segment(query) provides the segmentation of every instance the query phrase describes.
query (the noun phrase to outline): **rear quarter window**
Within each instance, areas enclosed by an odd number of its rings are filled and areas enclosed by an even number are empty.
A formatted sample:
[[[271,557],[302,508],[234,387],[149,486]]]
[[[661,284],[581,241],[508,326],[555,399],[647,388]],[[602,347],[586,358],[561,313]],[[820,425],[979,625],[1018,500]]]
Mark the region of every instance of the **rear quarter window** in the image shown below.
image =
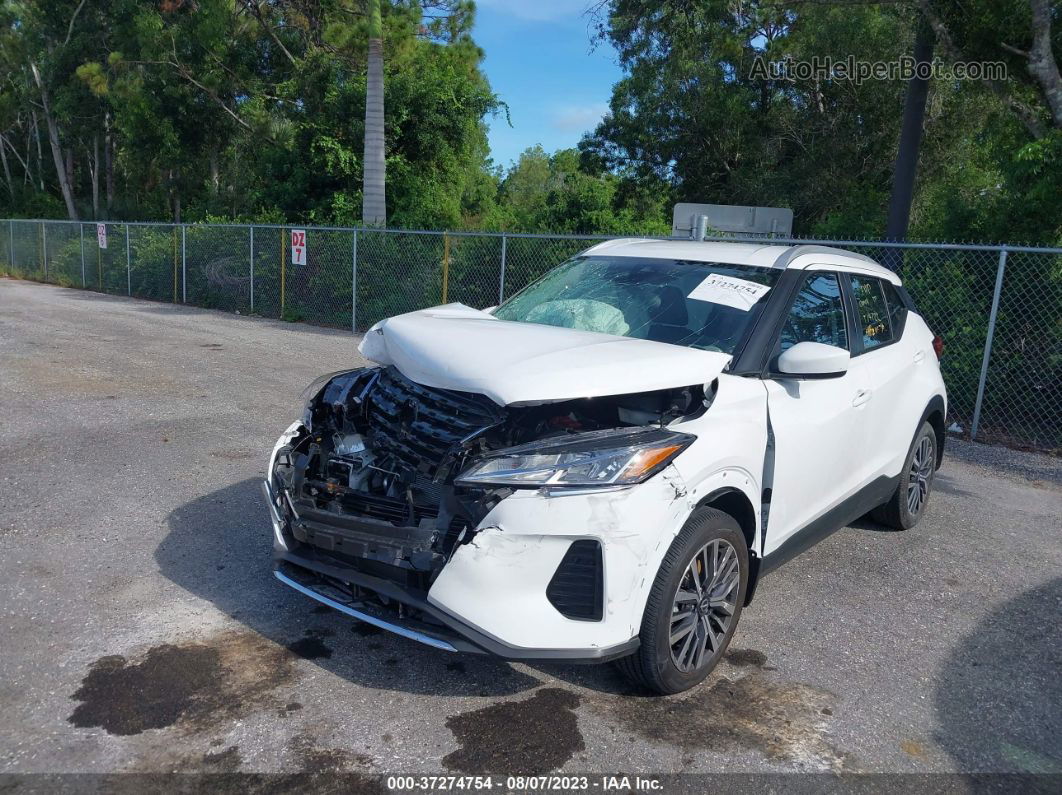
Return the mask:
[[[892,329],[893,340],[897,340],[901,338],[908,313],[908,303],[893,284],[889,281],[881,280],[881,284]]]

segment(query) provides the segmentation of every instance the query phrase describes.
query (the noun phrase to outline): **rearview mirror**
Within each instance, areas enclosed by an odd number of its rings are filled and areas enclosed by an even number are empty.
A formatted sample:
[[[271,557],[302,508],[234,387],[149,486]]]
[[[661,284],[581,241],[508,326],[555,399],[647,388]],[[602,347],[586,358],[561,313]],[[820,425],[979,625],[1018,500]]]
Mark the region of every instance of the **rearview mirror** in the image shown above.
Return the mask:
[[[778,357],[776,369],[778,376],[808,379],[823,379],[843,376],[847,371],[850,359],[849,351],[836,346],[813,342],[800,342],[785,351]]]

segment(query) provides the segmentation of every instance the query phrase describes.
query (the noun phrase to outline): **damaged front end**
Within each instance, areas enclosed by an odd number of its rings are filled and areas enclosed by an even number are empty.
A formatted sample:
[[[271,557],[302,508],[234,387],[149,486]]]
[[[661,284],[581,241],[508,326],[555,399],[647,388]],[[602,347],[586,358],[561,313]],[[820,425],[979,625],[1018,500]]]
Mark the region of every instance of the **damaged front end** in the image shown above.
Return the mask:
[[[691,438],[663,430],[670,421],[703,411],[708,402],[703,389],[696,387],[523,406],[501,406],[484,395],[420,385],[392,366],[337,373],[311,389],[303,422],[293,426],[275,449],[266,486],[277,535],[278,578],[311,596],[359,618],[441,648],[491,652],[512,658],[521,656],[491,636],[432,604],[427,594],[460,547],[474,543],[486,516],[516,490],[574,486],[588,490],[620,489],[660,471]],[[665,436],[648,455],[632,445],[649,433]],[[634,450],[624,458],[616,450]],[[635,452],[642,457],[634,469]]]

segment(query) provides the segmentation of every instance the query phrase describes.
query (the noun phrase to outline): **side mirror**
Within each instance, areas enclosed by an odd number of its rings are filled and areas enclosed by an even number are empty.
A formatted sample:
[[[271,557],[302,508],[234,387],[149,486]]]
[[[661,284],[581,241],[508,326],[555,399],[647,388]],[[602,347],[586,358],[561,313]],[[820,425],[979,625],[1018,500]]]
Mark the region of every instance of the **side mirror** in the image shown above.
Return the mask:
[[[848,351],[836,346],[813,342],[800,342],[783,352],[778,358],[776,368],[778,376],[808,379],[819,379],[841,377],[846,373],[849,365],[850,355]]]

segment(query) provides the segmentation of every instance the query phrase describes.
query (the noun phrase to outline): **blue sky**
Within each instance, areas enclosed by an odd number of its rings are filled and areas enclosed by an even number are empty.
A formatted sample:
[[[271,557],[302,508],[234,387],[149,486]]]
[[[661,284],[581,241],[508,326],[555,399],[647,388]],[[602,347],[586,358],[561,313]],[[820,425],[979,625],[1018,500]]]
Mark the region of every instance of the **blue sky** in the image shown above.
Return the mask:
[[[584,132],[593,129],[607,108],[612,86],[621,76],[614,50],[601,42],[592,49],[591,21],[585,14],[587,0],[478,0],[474,38],[485,53],[483,67],[494,91],[510,106],[511,128],[502,115],[488,120],[490,145],[494,162],[508,167],[524,149],[540,143],[548,152],[576,145]]]

